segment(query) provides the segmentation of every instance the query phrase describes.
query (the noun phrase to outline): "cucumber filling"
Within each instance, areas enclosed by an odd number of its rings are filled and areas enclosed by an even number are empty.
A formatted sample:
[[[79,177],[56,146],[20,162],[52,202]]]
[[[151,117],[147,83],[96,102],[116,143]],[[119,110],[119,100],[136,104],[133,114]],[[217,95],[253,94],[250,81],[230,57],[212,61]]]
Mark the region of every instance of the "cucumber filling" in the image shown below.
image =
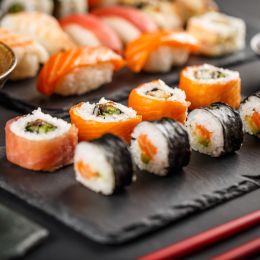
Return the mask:
[[[30,122],[29,121],[25,127],[25,131],[27,132],[39,134],[44,134],[55,131],[57,128],[58,127],[45,121],[40,119],[37,119],[37,120]]]
[[[94,111],[93,113],[97,116],[105,116],[103,117],[109,116],[122,114],[122,111],[120,109],[116,108],[114,103],[112,102],[108,102],[104,104],[97,104],[94,109]]]

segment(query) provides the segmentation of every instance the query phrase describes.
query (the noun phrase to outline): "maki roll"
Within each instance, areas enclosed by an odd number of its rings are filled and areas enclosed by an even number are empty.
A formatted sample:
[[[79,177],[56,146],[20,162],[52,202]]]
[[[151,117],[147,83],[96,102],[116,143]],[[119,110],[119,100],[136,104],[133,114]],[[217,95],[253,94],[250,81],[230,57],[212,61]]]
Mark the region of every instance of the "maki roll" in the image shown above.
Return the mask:
[[[164,118],[160,120],[151,122],[145,121],[139,124],[134,130],[132,134],[132,140],[130,150],[134,161],[141,170],[145,170],[156,175],[165,176],[181,169],[181,168],[189,164],[191,150],[190,147],[188,134],[183,126],[174,120]]]
[[[119,138],[111,134],[107,134],[98,139],[88,142],[82,142],[77,145],[74,160],[74,167],[76,174],[76,180],[91,190],[104,195],[111,195],[116,192],[131,184],[133,179],[133,167],[130,153],[127,144],[125,143]]]
[[[55,93],[64,96],[75,95],[79,95],[90,91],[96,89],[102,85],[111,82],[113,73],[114,70],[118,70],[122,68],[124,64],[123,58],[106,47],[88,47],[86,46],[58,53],[52,56],[43,67],[39,74],[38,78],[37,87],[38,91],[47,96],[49,96]]]
[[[214,103],[208,107],[197,109],[192,111],[188,116],[186,124],[187,129],[189,133],[191,144],[192,149],[201,153],[209,155],[213,157],[218,157],[239,150],[242,144],[243,140],[243,128],[241,119],[238,112],[234,110],[229,106],[223,103]]]
[[[183,124],[186,119],[187,111],[190,103],[185,100],[186,98],[185,92],[177,88],[171,88],[164,83],[163,81],[159,80],[155,80],[144,84],[132,90],[129,96],[128,103],[129,107],[132,107],[139,114],[143,116],[143,120],[156,120],[160,119],[164,117],[175,119]]]
[[[34,77],[37,73],[42,63],[46,62],[49,57],[48,53],[43,46],[27,37],[10,32],[6,29],[0,28],[0,41],[4,43],[10,47],[14,51],[17,60],[17,64],[15,68],[10,77],[13,80],[25,79],[27,78]]]
[[[248,97],[241,103],[240,110],[240,115],[243,122],[245,132],[251,135],[255,135],[256,137],[260,138],[260,91],[259,91],[254,94]]]
[[[41,110],[37,109],[30,114],[25,116],[17,117],[8,121],[5,126],[6,142],[6,152],[7,160],[17,165],[30,170],[39,171],[49,171],[51,172],[61,167],[72,163],[73,161],[74,153],[78,138],[77,136],[78,132],[77,128],[74,126],[61,119],[55,118],[41,112]]]
[[[241,19],[229,16],[216,12],[210,12],[198,17],[194,17],[189,20],[187,28],[188,32],[198,39],[201,44],[200,53],[209,56],[219,56],[235,52],[240,50],[244,48],[245,46],[246,27],[245,22]]]
[[[85,103],[81,103],[72,107],[69,112],[70,112],[71,121],[76,125],[79,130],[79,140],[90,140],[98,138],[107,133],[111,133],[124,139],[125,141],[130,142],[130,136],[132,132],[136,125],[142,121],[142,116],[137,115],[137,113],[132,109],[118,103],[111,101],[102,98],[97,104]]]
[[[181,73],[179,87],[186,92],[187,99],[191,104],[190,109],[193,109],[209,105],[215,102],[223,102],[229,105],[236,110],[240,106],[240,102],[241,96],[240,97],[241,82],[239,72],[232,71],[227,69],[220,68],[207,64],[197,66],[190,66],[185,68]]]
[[[152,72],[169,72],[173,65],[180,65],[184,64],[187,60],[189,56],[190,52],[195,52],[198,48],[198,43],[196,39],[188,33],[183,32],[179,32],[173,31],[174,32],[159,31],[161,32],[149,33],[144,34],[137,39],[133,41],[127,46],[125,54],[128,66],[131,70],[137,73],[141,71]]]

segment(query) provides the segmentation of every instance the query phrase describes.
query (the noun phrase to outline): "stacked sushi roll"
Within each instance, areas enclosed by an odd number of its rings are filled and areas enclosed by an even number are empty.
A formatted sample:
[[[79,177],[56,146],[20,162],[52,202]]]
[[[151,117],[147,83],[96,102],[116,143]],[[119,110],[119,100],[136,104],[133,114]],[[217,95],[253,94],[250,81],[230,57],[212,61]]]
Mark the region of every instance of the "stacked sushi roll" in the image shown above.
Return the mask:
[[[136,164],[139,168],[160,176],[165,176],[173,173],[188,165],[190,158],[190,147],[188,134],[182,125],[173,120],[164,118],[160,120],[151,122],[145,121],[139,124],[134,130],[132,134],[131,151],[133,159]]]
[[[76,149],[74,163],[74,167],[76,174],[76,179],[85,186],[91,190],[106,195],[110,195],[123,188],[131,184],[133,179],[133,167],[130,153],[126,144],[119,138],[113,135],[108,134],[96,140],[89,142],[81,142]]]
[[[142,121],[142,117],[138,115],[134,110],[118,103],[107,100],[103,97],[97,104],[83,103],[74,106],[70,109],[70,113],[71,121],[78,127],[79,131],[79,140],[90,140],[98,138],[107,133],[111,133],[124,139],[125,141],[130,142],[130,136],[132,132],[136,125]]]
[[[77,128],[63,120],[55,118],[43,113],[39,109],[34,111],[30,114],[25,116],[17,117],[8,121],[5,128],[6,138],[6,154],[8,161],[12,162],[12,163],[27,169],[37,171],[53,171],[64,166],[72,163],[73,161],[74,153],[78,138],[77,136],[78,132]]]
[[[244,127],[245,132],[251,135],[253,135],[259,138],[260,138],[260,92],[256,92],[256,93],[248,97],[241,103],[240,110],[240,115],[242,119]]]
[[[159,80],[155,80],[144,84],[132,90],[129,96],[128,103],[129,107],[132,107],[140,116],[141,114],[144,120],[156,120],[160,119],[164,117],[175,119],[183,124],[186,119],[187,111],[190,103],[186,101],[186,97],[185,92],[177,88],[171,88],[164,83],[163,81]]]
[[[213,157],[218,157],[230,153],[234,152],[240,149],[243,141],[243,128],[241,119],[238,112],[234,110],[229,106],[223,103],[215,103],[207,107],[193,110],[188,116],[186,124],[187,129],[189,133],[191,144],[192,149],[201,153],[209,155]]]
[[[226,69],[220,68],[208,64],[204,64],[199,66],[190,66],[185,68],[181,73],[179,86],[186,94],[187,100],[191,102],[190,109],[193,109],[209,105],[215,102],[223,102],[229,105],[235,109],[239,108],[240,104],[241,94],[240,96],[241,82],[239,72],[234,71]]]
[[[200,53],[210,56],[219,56],[231,53],[242,49],[245,47],[245,43],[246,27],[245,22],[241,19],[225,15],[220,13],[215,12],[211,12],[199,17],[194,17],[189,20],[187,29],[190,34],[194,35],[201,43]]]

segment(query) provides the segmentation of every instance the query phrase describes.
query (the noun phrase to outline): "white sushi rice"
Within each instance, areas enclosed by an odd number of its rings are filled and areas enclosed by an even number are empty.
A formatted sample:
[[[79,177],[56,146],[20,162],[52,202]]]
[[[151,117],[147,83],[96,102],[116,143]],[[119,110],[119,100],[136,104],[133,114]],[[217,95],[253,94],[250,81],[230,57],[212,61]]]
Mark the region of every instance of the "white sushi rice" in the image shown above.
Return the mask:
[[[213,66],[213,65],[208,64],[204,64],[200,66],[191,66],[187,67],[187,69],[183,71],[185,77],[189,78],[191,80],[198,82],[198,83],[209,84],[215,83],[224,84],[232,80],[236,80],[240,78],[239,72]],[[200,78],[195,77],[195,72],[202,70],[208,70],[214,72],[214,71],[218,71],[226,75],[225,77],[217,78],[214,79],[209,77],[205,78],[202,77]]]
[[[221,154],[224,150],[224,140],[223,129],[221,123],[212,115],[208,112],[202,109],[196,109],[191,112],[188,116],[188,118],[186,124],[186,128],[189,134],[190,143],[193,150],[198,151],[201,153],[209,155],[213,157],[217,157],[221,155]],[[207,148],[201,144],[197,141],[197,137],[195,133],[197,124],[204,126],[208,131],[212,133],[212,136],[209,144]]]
[[[102,149],[93,144],[85,142],[81,142],[81,143],[77,145],[75,153],[74,162],[74,167],[76,174],[76,180],[83,184],[85,186],[93,191],[106,195],[110,195],[114,192],[115,186],[115,179],[113,170],[111,166],[107,160]],[[89,165],[92,171],[97,173],[100,175],[97,177],[90,178],[88,179],[83,177],[78,170],[76,166],[78,161],[82,161],[86,164]]]
[[[42,112],[40,108],[36,109],[32,113],[22,117],[15,121],[11,124],[10,129],[15,135],[22,137],[29,140],[49,140],[55,138],[64,134],[68,132],[71,126],[71,124],[70,124],[65,121],[61,119],[56,118]],[[54,131],[51,131],[47,133],[41,133],[39,134],[26,131],[25,130],[27,123],[37,120],[38,119],[40,119],[45,121],[57,127]]]
[[[187,49],[181,48],[177,48],[165,46],[161,46],[163,47],[160,47],[156,50],[152,52],[147,61],[144,67],[144,71],[151,72],[169,72],[173,65],[181,65],[185,63],[188,59],[189,55],[189,51]]]
[[[121,104],[114,102],[113,103],[115,107],[122,111],[122,113],[121,114],[117,114],[104,117],[105,116],[97,116],[93,114],[94,109],[96,105],[96,104],[92,104],[88,102],[87,102],[85,103],[84,103],[75,111],[82,119],[87,120],[91,120],[101,122],[114,122],[127,120],[127,119],[136,117],[136,111]],[[108,102],[112,102],[108,100],[106,100],[103,96],[97,104],[106,104]]]
[[[247,101],[240,106],[240,116],[243,122],[243,125],[244,131],[252,135],[254,135],[254,134],[250,126],[245,119],[249,116],[250,117],[252,116],[254,112],[256,112],[260,113],[260,98],[259,98],[255,96],[250,96]]]
[[[132,140],[130,150],[134,161],[138,167],[142,170],[146,170],[160,176],[165,176],[167,173],[167,167],[169,166],[168,155],[169,153],[167,141],[158,128],[151,123],[147,122],[142,122],[137,126],[132,134]],[[138,137],[142,134],[147,134],[148,138],[157,149],[157,152],[153,160],[152,160],[147,164],[143,163],[141,159],[141,149],[138,143]]]
[[[186,95],[184,91],[178,88],[172,88],[167,85],[161,80],[156,80],[151,82],[143,84],[141,87],[137,88],[137,92],[139,95],[146,96],[146,94],[147,92],[152,90],[155,88],[169,93],[173,95],[166,99],[172,101],[177,101],[182,103],[186,103]],[[163,99],[155,96],[149,96],[149,98],[157,100],[161,100]]]

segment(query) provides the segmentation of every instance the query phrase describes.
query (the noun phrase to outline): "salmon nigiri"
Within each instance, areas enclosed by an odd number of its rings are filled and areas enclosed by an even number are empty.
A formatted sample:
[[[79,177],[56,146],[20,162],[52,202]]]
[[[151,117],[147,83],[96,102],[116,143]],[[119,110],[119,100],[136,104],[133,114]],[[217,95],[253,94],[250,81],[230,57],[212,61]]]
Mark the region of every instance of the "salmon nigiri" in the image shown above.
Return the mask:
[[[124,64],[122,57],[111,50],[104,47],[82,47],[62,52],[54,55],[49,59],[40,72],[37,85],[38,90],[43,94],[49,96],[55,93],[65,96],[85,93],[89,91],[97,88],[106,83],[111,83],[113,71],[121,69]]]
[[[188,33],[182,32],[174,32],[163,31],[159,32],[144,34],[142,36],[130,43],[127,47],[125,54],[128,66],[131,70],[135,72],[139,72],[143,70],[149,72],[166,72],[170,70],[173,65],[180,65],[184,64],[187,60],[190,52],[196,52],[198,49],[198,43],[196,39]]]
[[[45,62],[48,59],[49,55],[45,48],[38,43],[32,40],[28,37],[26,37],[10,32],[6,29],[0,28],[0,41],[4,43],[10,47],[15,53],[17,60],[17,65],[10,78],[13,80],[23,79],[32,77],[36,75],[39,69],[40,64]]]
[[[63,50],[74,48],[76,47],[76,45],[67,34],[63,31],[58,22],[55,18],[49,15],[43,13],[37,12],[23,12],[15,14],[9,14],[4,17],[1,22],[1,27],[5,28],[13,32],[27,36],[38,42],[45,47],[47,51],[51,54],[56,53]]]

